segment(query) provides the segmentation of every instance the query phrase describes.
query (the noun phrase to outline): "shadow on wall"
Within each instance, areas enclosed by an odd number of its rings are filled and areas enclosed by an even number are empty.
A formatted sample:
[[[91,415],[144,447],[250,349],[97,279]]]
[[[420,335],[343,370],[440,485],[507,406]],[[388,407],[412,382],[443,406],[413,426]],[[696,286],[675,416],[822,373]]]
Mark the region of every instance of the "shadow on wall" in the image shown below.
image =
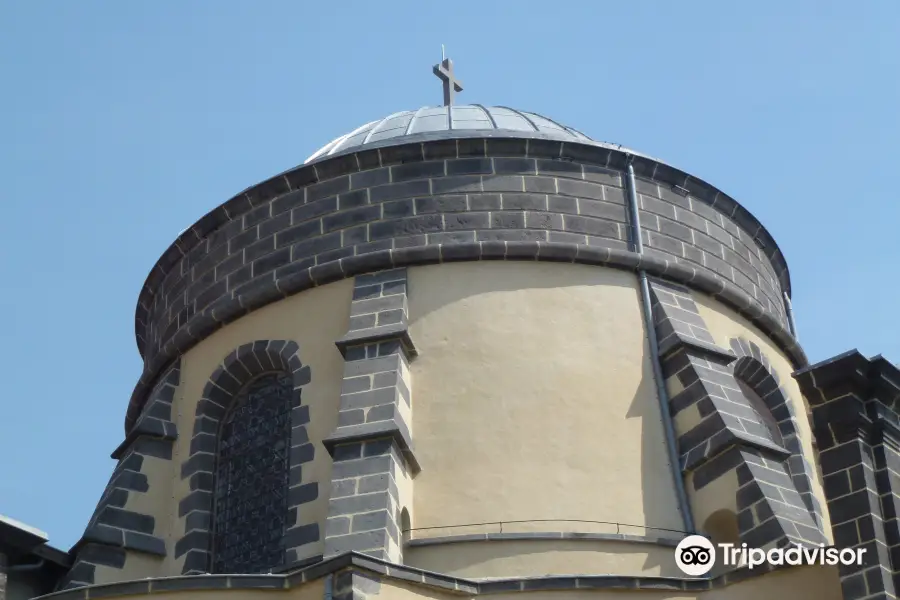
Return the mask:
[[[671,472],[671,465],[666,447],[665,434],[661,416],[652,366],[649,359],[644,361],[641,380],[626,416],[630,419],[637,418],[642,419],[641,470],[641,479],[644,490],[644,518],[649,527],[654,526],[677,531],[669,531],[649,529],[641,532],[625,532],[643,535],[679,539],[687,534],[681,532],[683,525],[677,505],[677,497]],[[657,555],[647,554],[647,560],[644,565],[645,570],[669,566],[656,560]],[[649,357],[649,346],[645,335],[645,356]],[[673,523],[673,515],[677,520]]]

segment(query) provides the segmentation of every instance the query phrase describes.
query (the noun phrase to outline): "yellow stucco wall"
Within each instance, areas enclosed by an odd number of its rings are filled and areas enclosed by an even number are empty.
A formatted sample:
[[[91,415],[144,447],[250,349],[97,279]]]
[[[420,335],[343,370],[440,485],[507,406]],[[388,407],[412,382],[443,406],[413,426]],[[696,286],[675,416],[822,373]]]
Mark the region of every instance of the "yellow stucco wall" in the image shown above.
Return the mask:
[[[644,332],[636,277],[631,273],[591,266],[532,262],[471,262],[418,267],[409,270],[410,333],[421,355],[411,365],[417,401],[413,413],[416,451],[423,470],[415,479],[414,528],[439,527],[499,521],[550,519],[598,520],[679,529],[681,521],[676,504]],[[583,529],[578,523],[553,523],[542,529]],[[435,536],[466,531],[447,529]]]
[[[409,268],[409,332],[420,353],[405,378],[410,384],[414,408],[406,412],[422,471],[412,481],[399,481],[400,505],[408,510],[415,537],[499,531],[491,522],[506,521],[505,531],[584,531],[616,533],[616,526],[569,522],[565,520],[603,521],[634,525],[619,529],[622,533],[655,535],[641,526],[679,530],[682,526],[673,488],[642,319],[637,280],[632,273],[594,266],[532,262],[467,262]],[[182,357],[180,382],[173,404],[173,418],[180,432],[171,462],[148,458],[143,465],[152,485],[149,494],[130,494],[127,508],[157,518],[156,534],[166,540],[170,555],[164,559],[129,555],[125,569],[98,569],[98,582],[180,574],[184,557],[174,558],[174,545],[184,533],[184,519],[177,515],[179,500],[189,494],[189,481],[180,479],[181,464],[188,458],[196,404],[211,373],[236,346],[262,339],[288,339],[300,344],[302,361],[311,367],[312,380],[302,394],[310,409],[309,437],[316,445],[316,459],[304,469],[304,481],[319,482],[319,499],[301,507],[300,522],[320,522],[323,534],[330,492],[331,460],[321,441],[335,429],[344,361],[333,343],[346,333],[353,280],[344,280],[298,294],[252,313],[214,333]],[[416,566],[466,576],[506,576],[551,573],[671,574],[671,550],[635,544],[519,541],[407,548],[406,561]],[[727,348],[730,338],[740,336],[757,343],[766,353],[789,394],[806,412],[786,358],[745,319],[713,300],[695,292],[700,311],[718,344]],[[735,487],[730,481],[692,495],[695,512],[705,517],[721,507],[709,497],[720,487]],[[800,418],[801,436],[812,463],[808,421]],[[310,556],[324,551],[324,540],[309,549]],[[823,507],[820,481],[812,475]],[[734,504],[732,492],[724,503]]]
[[[173,411],[173,417],[180,433],[175,445],[171,463],[173,484],[171,497],[157,496],[159,515],[171,508],[172,519],[168,541],[170,552],[162,569],[165,574],[180,574],[184,556],[174,559],[174,544],[184,533],[184,519],[177,516],[177,502],[190,492],[188,479],[182,480],[180,474],[181,463],[188,457],[196,405],[211,374],[229,353],[242,344],[259,340],[288,340],[298,342],[302,362],[311,368],[311,380],[302,393],[303,405],[310,405],[310,422],[307,429],[310,440],[316,445],[314,462],[304,465],[304,482],[319,482],[319,498],[301,506],[298,523],[319,522],[322,528],[322,540],[316,545],[310,544],[309,555],[321,554],[324,549],[324,526],[330,494],[331,458],[321,441],[333,432],[336,425],[344,360],[333,343],[347,332],[353,280],[344,280],[324,286],[311,289],[251,313],[219,330],[182,356],[181,381]]]
[[[689,499],[697,527],[702,528],[711,515],[721,510],[728,510],[737,515],[737,492],[740,486],[738,482],[736,471],[734,470],[725,473],[698,490],[694,490],[693,479],[693,474],[689,475],[685,481]]]
[[[770,339],[744,317],[713,299],[695,291],[693,295],[700,313],[717,344],[726,349],[730,349],[730,339],[740,337],[755,343],[766,356],[780,383],[793,405],[803,449],[806,458],[812,468],[810,473],[814,493],[822,509],[824,524],[824,531],[828,539],[832,541],[831,526],[824,494],[812,445],[812,435],[809,416],[809,407],[796,382],[791,375],[795,369],[789,360]]]
[[[673,548],[658,545],[613,541],[564,540],[502,540],[492,541],[433,545],[407,548],[404,557],[406,564],[418,568],[469,578],[492,577],[522,577],[549,574],[557,575],[604,574],[668,576],[682,576],[675,563]]]
[[[688,498],[697,528],[713,538],[714,543],[731,542],[735,544],[736,540],[729,540],[717,539],[716,532],[709,529],[710,517],[722,511],[727,511],[734,517],[736,526],[737,504],[737,492],[740,487],[736,471],[733,470],[723,474],[703,487],[699,490],[694,489],[692,472],[684,479]],[[719,563],[714,566],[710,576],[717,576],[730,568]]]
[[[166,572],[162,568],[166,558],[137,552],[127,551],[124,566],[120,569],[103,566],[96,566],[94,584],[119,582],[142,579],[149,577],[158,577],[172,575],[174,573]]]

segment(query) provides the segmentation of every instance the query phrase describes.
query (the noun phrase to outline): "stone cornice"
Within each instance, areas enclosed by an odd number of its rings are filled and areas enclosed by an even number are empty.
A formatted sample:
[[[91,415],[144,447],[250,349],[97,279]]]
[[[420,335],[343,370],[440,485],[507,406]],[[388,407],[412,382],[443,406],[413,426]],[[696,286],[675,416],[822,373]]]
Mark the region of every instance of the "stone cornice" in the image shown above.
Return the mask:
[[[338,427],[334,432],[321,442],[332,457],[335,447],[340,444],[374,440],[384,438],[391,438],[396,442],[410,470],[415,474],[421,471],[421,467],[415,455],[412,441],[406,426],[396,418],[392,420]]]
[[[722,364],[727,365],[735,361],[737,357],[732,352],[709,343],[677,334],[670,337],[664,342],[659,345],[659,354],[663,358],[676,351],[683,348],[688,352],[694,353]]]
[[[794,371],[793,376],[812,405],[832,400],[842,394],[853,393],[862,401],[874,399],[890,408],[900,402],[900,369],[879,355],[869,359],[854,349],[820,362]]]
[[[646,576],[603,575],[549,576],[505,578],[481,581],[452,576],[396,564],[354,552],[350,552],[281,574],[261,575],[203,575],[155,578],[101,585],[95,585],[39,596],[39,600],[89,600],[93,598],[147,595],[180,591],[223,590],[287,590],[347,569],[362,571],[389,580],[402,581],[459,595],[480,595],[496,593],[589,589],[633,590],[702,591],[724,587],[777,570],[787,569],[791,567],[773,568],[738,569],[711,579]]]
[[[410,335],[406,324],[393,324],[348,332],[345,336],[335,342],[338,349],[346,359],[346,349],[352,346],[374,343],[391,340],[398,340],[409,358],[415,358],[418,354]]]
[[[157,419],[142,419],[137,424],[126,436],[126,437],[116,448],[111,454],[111,458],[118,460],[122,458],[127,451],[134,443],[137,439],[143,436],[147,436],[152,438],[171,442],[177,439],[177,428],[174,423]]]

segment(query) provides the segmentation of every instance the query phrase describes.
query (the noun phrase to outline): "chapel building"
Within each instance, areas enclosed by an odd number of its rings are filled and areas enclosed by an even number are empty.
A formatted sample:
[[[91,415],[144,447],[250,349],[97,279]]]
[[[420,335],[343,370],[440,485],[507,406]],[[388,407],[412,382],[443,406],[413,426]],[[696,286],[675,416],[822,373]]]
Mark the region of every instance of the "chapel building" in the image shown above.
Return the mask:
[[[127,404],[123,440],[111,455],[118,463],[79,542],[68,552],[54,550],[40,533],[12,521],[0,521],[0,600],[121,598],[279,600],[449,600],[488,596],[495,600],[842,599],[894,598],[900,561],[900,369],[886,360],[852,351],[811,366],[795,335],[789,269],[776,241],[746,207],[702,179],[626,147],[594,140],[578,130],[528,111],[453,102],[462,87],[446,59],[433,69],[444,82],[444,105],[399,112],[341,135],[296,168],[261,182],[218,206],[178,236],[153,267],[139,296],[134,330],[145,368]],[[674,547],[688,533],[759,548],[830,545],[867,549],[864,565],[715,568],[705,577],[687,577],[676,565]]]

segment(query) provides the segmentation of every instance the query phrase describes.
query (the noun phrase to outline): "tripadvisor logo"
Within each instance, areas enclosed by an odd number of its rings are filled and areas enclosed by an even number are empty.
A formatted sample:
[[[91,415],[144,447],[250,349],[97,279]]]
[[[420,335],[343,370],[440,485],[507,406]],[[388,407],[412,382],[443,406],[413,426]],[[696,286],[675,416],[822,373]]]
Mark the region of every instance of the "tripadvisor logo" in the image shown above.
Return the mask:
[[[692,535],[683,539],[675,548],[675,561],[680,570],[690,576],[701,576],[707,574],[717,563],[729,567],[747,566],[751,569],[764,564],[776,566],[781,565],[861,565],[867,548],[843,549],[822,545],[807,547],[773,548],[767,551],[760,548],[752,548],[744,544],[739,545],[728,543],[713,544],[708,538],[698,535]]]
[[[716,549],[710,540],[702,536],[694,535],[684,538],[677,546],[675,552],[676,565],[688,576],[699,576],[704,575],[712,569],[715,563]]]

